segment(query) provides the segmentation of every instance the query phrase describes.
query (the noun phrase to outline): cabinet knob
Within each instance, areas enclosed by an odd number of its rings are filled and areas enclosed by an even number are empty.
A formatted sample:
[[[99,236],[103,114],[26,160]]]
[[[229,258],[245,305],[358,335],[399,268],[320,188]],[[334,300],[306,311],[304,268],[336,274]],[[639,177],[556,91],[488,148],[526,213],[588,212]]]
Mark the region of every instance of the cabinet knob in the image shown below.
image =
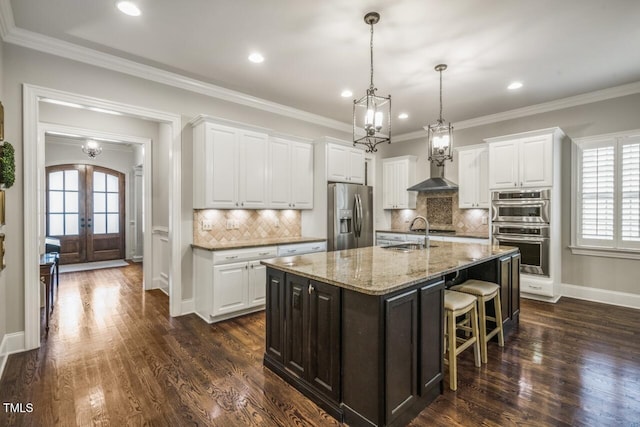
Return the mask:
[[[309,283],[308,291],[309,295],[315,290],[314,286],[310,284]]]
[[[524,183],[520,182],[520,186],[523,186],[523,184]]]
[[[244,206],[244,202],[243,203],[242,201],[241,206]]]
[[[518,183],[514,182],[514,186],[517,186],[517,184]]]
[[[235,202],[235,206],[238,206],[238,202]]]

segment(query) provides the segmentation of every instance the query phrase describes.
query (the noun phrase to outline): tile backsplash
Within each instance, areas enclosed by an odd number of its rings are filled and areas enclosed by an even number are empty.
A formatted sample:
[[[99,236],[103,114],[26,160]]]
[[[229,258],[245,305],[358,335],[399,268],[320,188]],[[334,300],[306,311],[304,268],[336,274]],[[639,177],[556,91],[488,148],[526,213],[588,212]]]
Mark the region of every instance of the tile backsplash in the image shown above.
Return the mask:
[[[203,210],[194,210],[193,235],[194,244],[203,245],[253,239],[279,237],[301,237],[301,212],[296,210],[227,210],[205,209]],[[202,224],[205,220],[211,222],[212,230],[202,230]],[[227,221],[235,222],[239,225],[237,229],[227,229]]]
[[[417,194],[416,209],[394,210],[391,211],[391,228],[395,230],[408,230],[411,222],[417,215],[426,217],[430,223],[430,228],[435,229],[439,229],[454,230],[459,233],[471,232],[474,233],[485,233],[489,236],[489,228],[488,224],[482,224],[483,217],[488,219],[489,214],[488,209],[460,209],[458,206],[458,192],[439,192],[427,193],[421,192]]]

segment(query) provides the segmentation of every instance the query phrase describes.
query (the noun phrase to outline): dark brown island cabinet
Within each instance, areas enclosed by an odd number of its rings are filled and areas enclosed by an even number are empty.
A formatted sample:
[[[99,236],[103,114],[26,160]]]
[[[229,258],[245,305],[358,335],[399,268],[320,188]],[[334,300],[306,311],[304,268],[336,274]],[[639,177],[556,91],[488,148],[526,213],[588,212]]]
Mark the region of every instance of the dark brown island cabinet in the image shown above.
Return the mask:
[[[505,326],[509,329],[517,324],[519,311],[519,253],[512,253],[469,268],[418,283],[384,295],[372,295],[318,281],[271,266],[267,269],[266,336],[264,365],[288,382],[335,418],[352,426],[398,426],[407,424],[443,391],[443,303],[445,287],[470,278],[489,280],[500,284]]]

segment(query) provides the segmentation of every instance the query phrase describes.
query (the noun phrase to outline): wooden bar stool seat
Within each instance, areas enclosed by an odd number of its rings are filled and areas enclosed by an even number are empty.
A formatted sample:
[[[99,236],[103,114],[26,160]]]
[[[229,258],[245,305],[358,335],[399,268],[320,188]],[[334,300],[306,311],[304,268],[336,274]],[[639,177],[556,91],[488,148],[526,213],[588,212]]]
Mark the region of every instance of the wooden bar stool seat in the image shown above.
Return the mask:
[[[480,368],[480,353],[477,310],[476,306],[477,298],[472,295],[454,291],[446,290],[444,295],[445,323],[445,361],[449,366],[449,384],[452,391],[457,390],[457,355],[469,347],[473,345],[474,351],[475,366]],[[461,338],[457,337],[456,332],[458,329],[469,332],[470,336],[466,338]],[[464,320],[458,323],[455,318],[469,314],[470,326],[468,320]]]
[[[504,336],[500,296],[499,292],[500,288],[497,284],[480,280],[470,279],[459,285],[454,286],[449,289],[477,297],[478,306],[480,333],[479,337],[483,364],[488,362],[487,349],[487,343],[493,336],[498,335],[498,340],[500,348],[504,346]],[[486,311],[486,303],[493,300],[495,316],[487,316]],[[487,321],[493,322],[496,326],[487,333]]]

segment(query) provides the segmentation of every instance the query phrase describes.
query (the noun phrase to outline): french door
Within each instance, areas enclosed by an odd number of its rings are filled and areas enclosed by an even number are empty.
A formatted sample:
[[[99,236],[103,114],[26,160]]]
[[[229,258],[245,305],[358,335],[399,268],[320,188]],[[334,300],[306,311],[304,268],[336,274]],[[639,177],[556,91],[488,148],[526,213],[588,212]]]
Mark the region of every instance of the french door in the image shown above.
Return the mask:
[[[61,242],[60,264],[64,264],[119,259],[124,258],[125,246],[125,214],[124,210],[125,190],[124,174],[114,170],[92,165],[71,164],[46,167],[47,190],[46,205],[46,235],[59,238]]]

